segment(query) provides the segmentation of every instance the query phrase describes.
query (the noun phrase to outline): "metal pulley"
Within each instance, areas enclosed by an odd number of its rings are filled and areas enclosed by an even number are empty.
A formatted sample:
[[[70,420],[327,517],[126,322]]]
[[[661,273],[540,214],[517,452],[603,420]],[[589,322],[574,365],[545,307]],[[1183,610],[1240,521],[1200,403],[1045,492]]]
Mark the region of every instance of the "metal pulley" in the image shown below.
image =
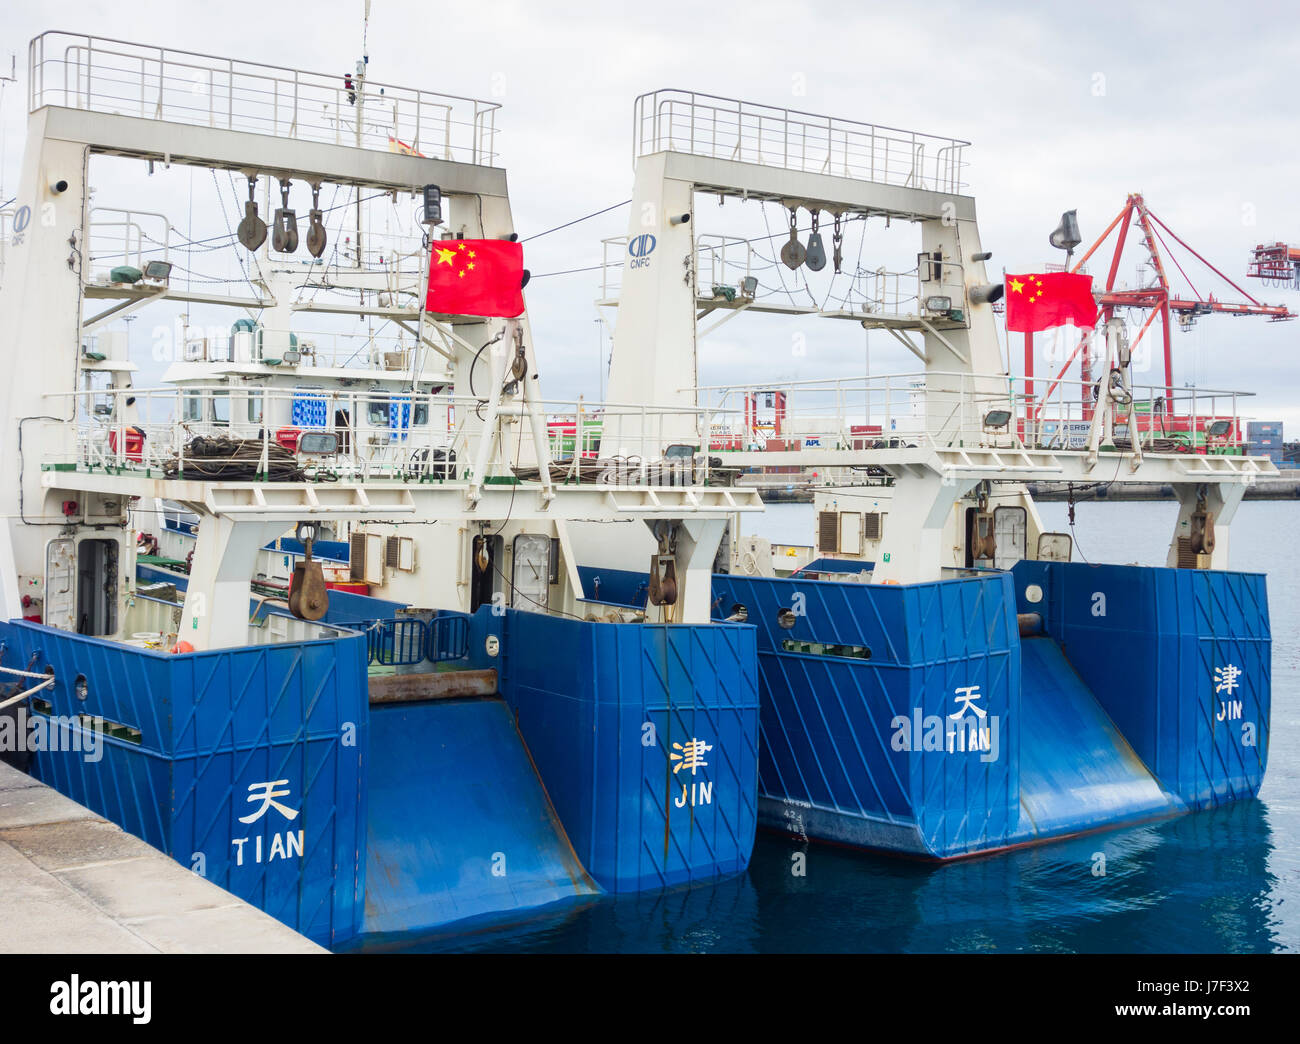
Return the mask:
[[[994,517],[992,513],[983,511],[977,511],[973,518],[971,542],[971,554],[973,559],[992,559],[995,555],[996,546],[994,528]]]
[[[821,271],[825,266],[827,260],[822,238],[819,231],[820,211],[814,209],[811,213],[811,230],[806,250],[806,266],[813,271]]]
[[[296,215],[289,207],[289,195],[291,184],[290,179],[279,179],[283,206],[275,211],[275,228],[272,234],[272,246],[278,253],[292,253],[296,251],[299,242]]]
[[[320,563],[312,559],[312,548],[316,530],[314,525],[304,523],[298,526],[297,533],[304,546],[304,556],[295,565],[291,579],[288,605],[291,613],[297,618],[307,620],[320,620],[328,610],[329,598]]]
[[[977,508],[972,519],[970,552],[972,559],[994,559],[996,551],[994,516],[988,507],[989,483],[985,482],[979,486]]]
[[[1196,507],[1189,517],[1190,531],[1189,535],[1190,549],[1194,554],[1212,554],[1215,546],[1214,514],[1208,510],[1205,490],[1200,490]]]
[[[257,177],[248,177],[249,199],[246,203],[244,217],[237,226],[236,234],[239,242],[251,251],[255,251],[265,242],[267,235],[267,227],[265,222],[260,219],[257,204],[254,199]]]
[[[514,353],[507,376],[508,378],[504,391],[512,395],[518,392],[520,384],[527,375],[528,371],[527,357],[524,345],[522,325],[516,320],[508,320],[507,325],[507,331],[514,348]]]
[[[312,257],[319,258],[324,252],[327,242],[327,234],[323,222],[322,212],[319,208],[319,198],[320,186],[318,182],[312,185],[312,207],[309,213],[309,226],[306,241],[307,248]]]
[[[671,606],[676,603],[678,594],[675,551],[675,527],[670,524],[656,524],[654,533],[658,541],[658,552],[652,555],[649,572],[648,603],[657,606]]]
[[[648,601],[655,606],[671,606],[676,603],[678,591],[675,569],[676,562],[674,555],[652,555],[649,577]]]
[[[797,269],[804,263],[807,253],[804,247],[797,238],[797,208],[790,208],[790,216],[789,241],[781,247],[780,255],[782,262],[792,269]]]

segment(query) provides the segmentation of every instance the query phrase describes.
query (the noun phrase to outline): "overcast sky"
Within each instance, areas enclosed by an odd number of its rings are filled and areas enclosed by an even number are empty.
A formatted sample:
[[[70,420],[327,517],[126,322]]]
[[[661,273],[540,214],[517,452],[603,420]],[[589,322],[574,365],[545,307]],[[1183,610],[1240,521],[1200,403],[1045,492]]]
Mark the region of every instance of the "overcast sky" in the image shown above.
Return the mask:
[[[500,101],[498,146],[510,178],[516,224],[524,237],[630,196],[631,116],[634,97],[657,87],[678,87],[970,140],[969,177],[994,270],[1023,271],[1060,258],[1045,242],[1063,209],[1077,208],[1085,243],[1099,234],[1134,190],[1188,242],[1262,300],[1300,309],[1300,295],[1244,279],[1250,248],[1259,241],[1300,241],[1300,158],[1295,81],[1300,59],[1300,33],[1292,5],[1253,2],[1150,5],[1123,3],[944,4],[746,3],[419,3],[373,0],[367,47],[375,80]],[[324,0],[310,5],[138,0],[125,4],[69,0],[47,15],[36,4],[8,5],[0,50],[18,54],[18,80],[3,96],[5,199],[16,191],[25,115],[27,41],[45,29],[63,29],[325,72],[347,72],[361,53],[362,0]],[[1296,358],[1300,324],[1216,317],[1174,337],[1176,381],[1259,391],[1255,415],[1287,419],[1291,438],[1300,436]],[[529,288],[528,302],[547,396],[597,393],[596,272],[538,278]],[[787,348],[771,350],[746,316],[701,345],[704,381],[743,360],[756,379],[860,373],[863,333],[849,323],[810,333],[809,354],[793,365]],[[597,264],[600,238],[625,232],[626,208],[530,243],[525,263],[537,275]],[[1199,289],[1230,299],[1238,294],[1188,268]],[[881,332],[871,342],[873,370],[893,361]],[[1133,279],[1137,254],[1130,253],[1123,277]]]

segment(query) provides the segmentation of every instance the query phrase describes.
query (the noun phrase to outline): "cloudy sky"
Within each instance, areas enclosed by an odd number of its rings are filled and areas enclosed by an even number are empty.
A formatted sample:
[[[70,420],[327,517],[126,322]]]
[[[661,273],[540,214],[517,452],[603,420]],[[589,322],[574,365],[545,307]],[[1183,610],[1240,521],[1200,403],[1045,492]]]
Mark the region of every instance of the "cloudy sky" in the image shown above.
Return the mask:
[[[1180,235],[1260,299],[1300,309],[1300,295],[1244,279],[1250,248],[1260,241],[1300,241],[1300,149],[1295,82],[1300,30],[1289,5],[1246,0],[1231,4],[1189,2],[1172,7],[1126,3],[999,4],[693,3],[421,3],[373,0],[367,45],[373,79],[500,102],[498,145],[510,179],[517,228],[526,237],[630,196],[632,102],[638,94],[661,87],[678,87],[970,140],[968,181],[978,202],[984,246],[994,252],[993,269],[1025,270],[1060,258],[1045,242],[1063,209],[1077,208],[1085,243],[1100,233],[1134,190]],[[34,4],[9,6],[0,51],[17,53],[19,82],[3,92],[5,200],[16,190],[25,116],[27,40],[52,27],[342,75],[361,54],[363,0],[322,0],[310,5],[137,0],[129,4],[69,0],[50,16]],[[1300,324],[1216,317],[1174,335],[1175,383],[1257,390],[1254,415],[1287,419],[1290,438],[1300,435],[1297,364]],[[547,395],[596,394],[602,327],[596,321],[597,272],[539,277],[530,288],[528,302]],[[767,334],[761,317],[743,317],[701,346],[701,372],[705,383],[743,363],[757,380],[852,374],[862,371],[863,332],[851,324],[822,322],[809,332],[808,355],[792,361],[787,333]],[[625,208],[529,243],[526,263],[538,276],[598,264],[601,238],[625,232]],[[909,364],[888,349],[883,332],[871,340],[872,370]],[[1188,267],[1197,289],[1235,300],[1236,292]],[[1137,255],[1129,253],[1120,278],[1135,280]]]

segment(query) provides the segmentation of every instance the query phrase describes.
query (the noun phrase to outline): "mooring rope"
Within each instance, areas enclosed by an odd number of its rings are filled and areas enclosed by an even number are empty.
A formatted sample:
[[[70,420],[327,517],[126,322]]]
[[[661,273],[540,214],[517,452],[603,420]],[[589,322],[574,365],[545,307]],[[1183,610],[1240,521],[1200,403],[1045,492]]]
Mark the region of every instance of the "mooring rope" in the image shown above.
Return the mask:
[[[53,684],[56,679],[51,675],[41,674],[19,670],[15,668],[0,666],[0,672],[6,673],[26,678],[37,678],[44,679],[41,683],[5,700],[0,703],[0,711],[23,700],[37,692]]]

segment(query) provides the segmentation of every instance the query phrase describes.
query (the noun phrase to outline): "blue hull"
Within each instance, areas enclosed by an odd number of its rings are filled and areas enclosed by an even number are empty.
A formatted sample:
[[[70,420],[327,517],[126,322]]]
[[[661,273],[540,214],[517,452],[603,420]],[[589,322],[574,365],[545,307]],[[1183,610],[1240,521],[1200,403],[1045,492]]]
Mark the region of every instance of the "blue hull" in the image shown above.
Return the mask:
[[[742,604],[758,630],[761,698],[760,824],[792,835],[934,859],[949,859],[1167,816],[1254,796],[1263,780],[1268,748],[1270,637],[1264,577],[1249,574],[1025,561],[1012,571],[904,586],[716,575],[714,600],[720,617]],[[1041,632],[1022,639],[1016,613],[1041,613]],[[1031,586],[1042,590],[1038,602],[1025,597]]]
[[[21,669],[53,670],[56,682],[28,702],[33,717],[61,721],[62,741],[35,754],[32,771],[46,782],[306,935],[336,948],[394,936],[464,930],[536,916],[600,894],[671,887],[746,869],[757,824],[758,705],[755,630],[742,625],[648,626],[585,622],[486,608],[463,620],[459,667],[496,667],[500,690],[495,698],[444,699],[370,707],[367,674],[376,643],[361,634],[172,656],[19,621],[0,623],[0,663]],[[353,595],[331,599],[331,618],[391,618],[396,605]],[[106,719],[98,759],[90,760],[78,715]],[[489,634],[500,639],[500,656],[485,653]]]

